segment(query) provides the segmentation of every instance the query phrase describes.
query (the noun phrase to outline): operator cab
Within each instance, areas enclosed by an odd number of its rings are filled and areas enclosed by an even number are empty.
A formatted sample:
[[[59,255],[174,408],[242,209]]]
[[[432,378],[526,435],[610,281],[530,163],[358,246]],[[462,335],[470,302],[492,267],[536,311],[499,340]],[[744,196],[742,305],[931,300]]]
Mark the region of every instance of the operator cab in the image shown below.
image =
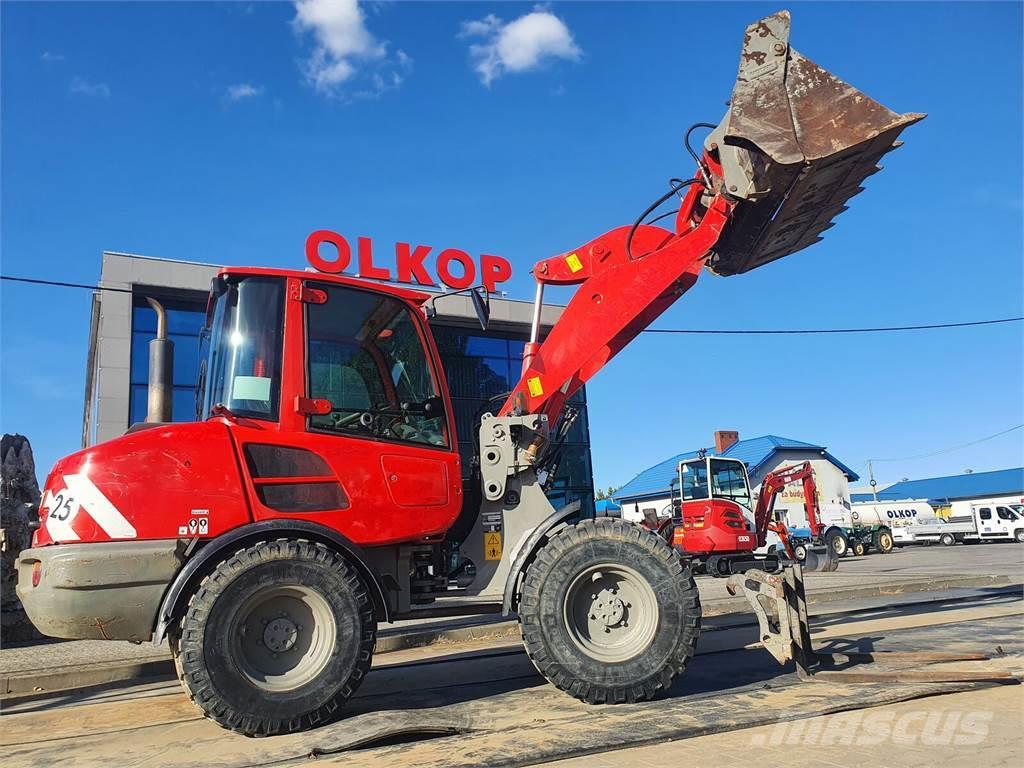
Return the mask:
[[[699,457],[680,462],[678,469],[678,484],[681,490],[681,499],[682,503],[715,499],[724,499],[735,503],[742,507],[745,513],[753,514],[752,496],[745,463],[735,459],[718,457]]]

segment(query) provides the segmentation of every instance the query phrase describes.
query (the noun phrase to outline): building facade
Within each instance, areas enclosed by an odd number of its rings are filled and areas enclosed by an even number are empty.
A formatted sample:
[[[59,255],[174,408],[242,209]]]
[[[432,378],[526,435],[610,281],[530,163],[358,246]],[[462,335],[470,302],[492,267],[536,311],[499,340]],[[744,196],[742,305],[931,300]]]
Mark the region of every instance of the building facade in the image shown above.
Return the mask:
[[[766,475],[777,468],[809,461],[814,471],[819,504],[841,505],[849,509],[850,501],[849,482],[858,480],[858,475],[828,452],[824,446],[771,435],[742,440],[736,432],[720,432],[715,434],[715,446],[703,449],[707,455],[736,459],[745,463],[752,489],[757,489]],[[676,475],[680,461],[698,457],[699,450],[676,455],[642,472],[612,495],[622,507],[624,518],[636,521],[642,520],[646,511],[651,510],[661,517],[670,516],[671,484]],[[800,520],[803,514],[804,499],[802,485],[786,486],[776,499],[775,510],[788,520]]]
[[[168,312],[168,337],[174,342],[172,420],[187,421],[196,419],[195,389],[199,367],[199,337],[204,325],[209,286],[219,267],[215,265],[160,259],[123,253],[103,253],[100,289],[93,294],[82,440],[83,447],[124,434],[130,425],[145,420],[147,407],[148,344],[156,335],[156,313],[146,298],[158,299]],[[468,471],[474,454],[475,430],[481,413],[518,381],[524,344],[528,340],[532,311],[532,303],[491,297],[489,328],[482,332],[468,296],[451,294],[435,304],[438,314],[431,323],[453,402],[463,467]],[[580,499],[586,512],[593,512],[593,484],[585,390],[581,390],[571,404],[580,411],[565,442],[556,474],[548,490],[554,506]],[[558,319],[562,307],[545,305],[540,319],[544,330]]]

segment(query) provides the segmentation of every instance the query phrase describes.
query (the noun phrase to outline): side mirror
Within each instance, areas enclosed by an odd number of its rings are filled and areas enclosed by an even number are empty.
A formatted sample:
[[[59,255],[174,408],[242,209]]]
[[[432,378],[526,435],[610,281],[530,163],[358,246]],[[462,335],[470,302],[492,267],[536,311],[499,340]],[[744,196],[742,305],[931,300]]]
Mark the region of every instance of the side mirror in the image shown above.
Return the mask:
[[[489,324],[489,296],[482,287],[477,287],[470,290],[469,292],[477,318],[480,323],[482,329],[486,331]]]

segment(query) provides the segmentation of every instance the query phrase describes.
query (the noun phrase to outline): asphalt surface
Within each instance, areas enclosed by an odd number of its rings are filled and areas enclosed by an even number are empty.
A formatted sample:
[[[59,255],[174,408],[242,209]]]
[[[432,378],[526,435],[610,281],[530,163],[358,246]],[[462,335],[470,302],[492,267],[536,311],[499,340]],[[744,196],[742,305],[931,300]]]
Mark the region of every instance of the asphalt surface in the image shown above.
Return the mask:
[[[5,766],[49,766],[57,762],[79,766],[245,766],[304,763],[312,757],[343,766],[479,766],[520,765],[592,757],[595,765],[648,765],[646,750],[665,743],[727,737],[746,745],[758,728],[850,711],[925,701],[940,693],[950,700],[990,684],[908,681],[866,684],[799,682],[792,666],[780,667],[756,642],[758,633],[751,614],[729,614],[709,618],[695,658],[666,695],[650,703],[612,707],[589,707],[554,689],[539,676],[515,637],[499,637],[396,651],[375,657],[374,669],[338,723],[304,734],[253,740],[231,734],[201,717],[174,681],[122,684],[105,689],[45,695],[6,702],[0,721],[0,752]],[[938,586],[951,574],[1009,577],[1013,586],[844,597],[811,608],[815,645],[823,650],[986,652],[993,660],[952,665],[979,677],[997,673],[1024,674],[1024,545],[905,549],[889,555],[844,559],[837,574],[809,574],[809,590],[827,591],[843,584],[897,584],[908,579],[933,579]],[[895,746],[889,743],[829,755],[806,765],[858,765]],[[1001,725],[999,740],[981,745],[993,765],[1014,764],[1020,746]],[[750,763],[786,752],[763,748],[732,751]],[[945,764],[970,763],[972,750],[946,745]],[[713,603],[723,580],[700,579],[706,602]],[[874,764],[910,765],[894,757]],[[919,671],[922,665],[903,661],[903,669]],[[52,646],[34,650],[47,657]]]

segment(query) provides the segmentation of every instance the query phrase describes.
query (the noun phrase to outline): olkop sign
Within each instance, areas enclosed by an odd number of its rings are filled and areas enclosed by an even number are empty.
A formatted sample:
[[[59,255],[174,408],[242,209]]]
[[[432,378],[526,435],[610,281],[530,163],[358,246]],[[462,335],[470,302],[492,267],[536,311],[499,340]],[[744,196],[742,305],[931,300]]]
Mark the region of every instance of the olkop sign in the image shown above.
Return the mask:
[[[454,248],[441,249],[433,256],[434,249],[427,245],[399,242],[395,243],[393,262],[374,250],[374,245],[370,237],[357,237],[355,253],[349,241],[339,233],[329,230],[316,230],[307,237],[305,249],[308,263],[318,271],[335,274],[344,272],[351,267],[355,255],[357,276],[362,278],[435,286],[440,283],[454,290],[462,290],[482,283],[488,292],[495,292],[497,286],[511,277],[512,271],[510,263],[500,256],[481,254],[478,263],[468,252]],[[428,263],[433,266],[433,275],[428,268]]]

